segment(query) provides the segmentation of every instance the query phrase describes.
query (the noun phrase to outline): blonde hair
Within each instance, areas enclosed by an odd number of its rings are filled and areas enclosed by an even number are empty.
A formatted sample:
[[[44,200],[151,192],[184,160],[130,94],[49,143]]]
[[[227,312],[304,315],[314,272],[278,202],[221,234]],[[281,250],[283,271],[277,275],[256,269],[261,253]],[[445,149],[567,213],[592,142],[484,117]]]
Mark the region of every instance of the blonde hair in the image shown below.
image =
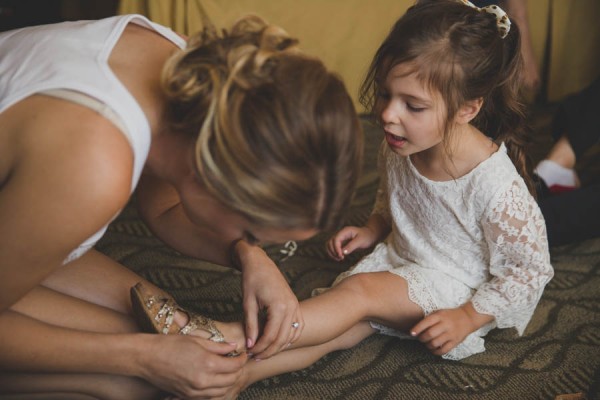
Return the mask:
[[[216,32],[211,26],[190,38],[186,49],[171,58],[163,71],[163,85],[168,101],[168,118],[175,130],[196,136],[196,165],[201,182],[217,199],[253,222],[270,227],[329,230],[339,226],[345,209],[353,193],[361,165],[362,149],[362,133],[354,107],[341,80],[326,69],[320,61],[302,54],[296,47],[297,42],[281,28],[267,24],[257,16],[248,16],[235,23],[230,31]]]

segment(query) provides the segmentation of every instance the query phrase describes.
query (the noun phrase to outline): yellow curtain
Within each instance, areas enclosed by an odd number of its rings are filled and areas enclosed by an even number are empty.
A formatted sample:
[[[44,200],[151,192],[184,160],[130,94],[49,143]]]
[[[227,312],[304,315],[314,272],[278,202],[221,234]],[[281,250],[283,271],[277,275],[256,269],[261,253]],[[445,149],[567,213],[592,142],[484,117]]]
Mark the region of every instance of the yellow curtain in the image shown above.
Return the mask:
[[[371,2],[363,0],[325,1],[321,0],[227,0],[121,0],[119,11],[121,14],[130,13],[141,13],[159,23],[169,26],[179,33],[190,34],[201,27],[200,19],[201,13],[205,12],[217,28],[227,28],[236,20],[244,15],[253,14],[259,15],[271,23],[281,26],[292,36],[300,39],[300,46],[306,53],[320,58],[328,68],[340,74],[358,110],[363,110],[358,101],[359,86],[376,49],[387,34],[393,23],[412,4],[414,0],[400,0]]]
[[[546,42],[548,36],[549,22],[549,5],[551,0],[528,0],[528,16],[530,32],[535,58],[540,69],[542,68]]]
[[[202,28],[202,6],[200,0],[121,0],[119,4],[118,14],[141,14],[147,16],[153,21],[171,28],[177,32],[186,35],[196,32]]]
[[[271,23],[281,26],[300,41],[300,46],[306,53],[319,57],[331,70],[335,71],[342,77],[359,111],[363,110],[358,101],[359,87],[375,51],[397,18],[404,13],[415,0],[381,0],[377,1],[353,0],[326,1],[321,0],[120,0],[119,14],[136,13],[145,15],[156,22],[170,27],[177,32],[188,35],[202,29],[202,15],[207,15],[217,28],[226,28],[243,15],[252,13],[261,16]],[[528,0],[528,13],[534,52],[540,68],[548,71],[547,82],[548,100],[554,101],[583,88],[600,74],[600,0]],[[549,65],[544,65],[544,54],[548,54]]]
[[[548,100],[553,101],[559,100],[569,94],[580,91],[600,75],[600,0],[552,0],[552,23],[548,91]]]

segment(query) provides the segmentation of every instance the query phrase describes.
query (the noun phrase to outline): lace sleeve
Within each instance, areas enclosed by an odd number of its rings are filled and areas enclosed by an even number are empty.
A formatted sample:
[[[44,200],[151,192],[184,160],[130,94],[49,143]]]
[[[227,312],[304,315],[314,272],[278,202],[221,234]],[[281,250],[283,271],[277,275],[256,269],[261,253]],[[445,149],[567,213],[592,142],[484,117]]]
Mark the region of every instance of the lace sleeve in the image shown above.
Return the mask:
[[[545,226],[545,222],[537,204],[522,182],[514,181],[507,189],[496,195],[490,206],[483,224],[484,234],[490,250],[490,279],[479,287],[472,299],[473,307],[480,313],[494,316],[496,325],[501,328],[514,327],[522,334],[536,307],[545,286],[553,276],[553,269],[551,265]]]
[[[379,184],[375,199],[375,202],[373,207],[372,214],[377,214],[383,217],[383,219],[387,222],[390,227],[392,223],[389,202],[389,198],[387,186],[388,184],[386,162],[384,150],[385,150],[385,142],[383,142],[379,149],[377,165],[379,177]]]

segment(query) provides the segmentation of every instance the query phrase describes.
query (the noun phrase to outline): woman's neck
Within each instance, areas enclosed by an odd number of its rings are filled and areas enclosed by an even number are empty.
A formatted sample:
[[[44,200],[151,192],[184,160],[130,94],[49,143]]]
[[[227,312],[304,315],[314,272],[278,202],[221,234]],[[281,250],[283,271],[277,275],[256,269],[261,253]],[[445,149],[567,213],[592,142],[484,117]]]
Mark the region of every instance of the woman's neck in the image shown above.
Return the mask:
[[[180,133],[172,132],[167,132],[163,130],[156,133],[153,137],[150,149],[146,163],[144,173],[148,173],[160,179],[165,180],[176,186],[180,183],[180,180],[192,173],[192,161],[194,145],[194,140],[188,136]]]

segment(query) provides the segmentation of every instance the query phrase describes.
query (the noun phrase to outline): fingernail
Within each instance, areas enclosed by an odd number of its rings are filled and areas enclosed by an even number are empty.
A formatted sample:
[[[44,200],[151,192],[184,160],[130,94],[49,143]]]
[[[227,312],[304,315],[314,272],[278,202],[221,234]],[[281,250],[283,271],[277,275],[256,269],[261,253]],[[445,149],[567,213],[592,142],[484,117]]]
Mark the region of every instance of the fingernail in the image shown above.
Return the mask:
[[[248,347],[246,348],[251,348],[253,346],[253,342],[252,339],[248,338],[247,341],[246,346]]]
[[[344,255],[347,255],[348,254],[348,250],[346,249],[344,249],[343,252]]]
[[[409,333],[413,336],[416,336],[416,332],[412,331]]]
[[[256,358],[254,358],[254,361],[258,362],[262,361],[262,359]]]
[[[235,342],[228,342],[229,345],[236,346],[237,348],[237,343]]]

